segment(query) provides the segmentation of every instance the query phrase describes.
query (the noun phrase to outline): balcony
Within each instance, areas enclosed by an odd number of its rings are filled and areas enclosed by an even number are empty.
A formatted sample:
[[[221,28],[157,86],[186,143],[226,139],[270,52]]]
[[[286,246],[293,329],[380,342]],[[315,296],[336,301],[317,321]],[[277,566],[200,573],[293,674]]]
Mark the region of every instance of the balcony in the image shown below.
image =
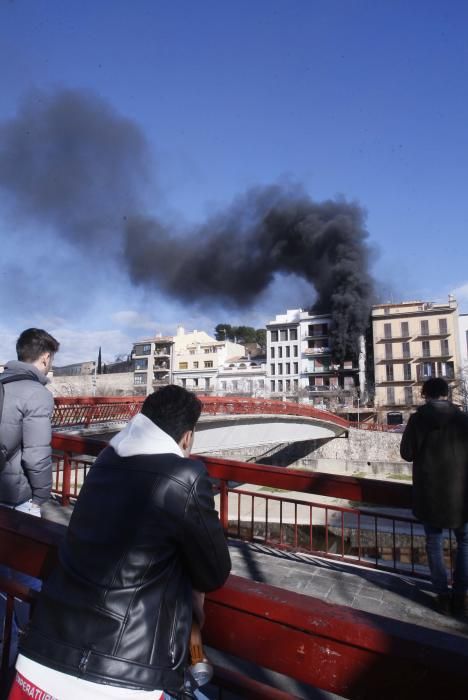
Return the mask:
[[[413,359],[413,355],[390,356],[390,357],[383,355],[378,355],[376,358],[376,362],[380,364],[387,363],[391,363],[393,362],[398,363],[402,362],[405,363],[409,362]]]
[[[332,351],[330,347],[321,347],[319,348],[306,348],[303,352],[304,355],[309,356],[328,354]]]
[[[444,331],[437,330],[439,331],[432,331],[430,330],[426,332],[419,332],[413,336],[415,340],[422,340],[431,338],[434,339],[450,337],[451,333],[448,329]]]
[[[436,352],[430,351],[425,353],[419,354],[415,354],[414,360],[445,360],[449,358],[453,357],[453,353],[449,351],[444,351],[440,350],[442,351]]]
[[[412,334],[408,333],[407,334],[395,335],[388,337],[384,336],[380,336],[376,337],[375,342],[380,344],[384,343],[399,342],[406,342],[412,338]]]

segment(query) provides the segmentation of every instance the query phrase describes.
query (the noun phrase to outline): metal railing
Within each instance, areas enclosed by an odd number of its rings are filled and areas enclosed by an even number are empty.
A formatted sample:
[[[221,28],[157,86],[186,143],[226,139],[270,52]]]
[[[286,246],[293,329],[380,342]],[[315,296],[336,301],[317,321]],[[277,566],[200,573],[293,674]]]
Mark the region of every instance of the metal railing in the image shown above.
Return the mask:
[[[251,542],[260,542],[281,549],[289,549],[378,569],[413,575],[424,578],[429,578],[422,525],[409,514],[395,514],[386,508],[410,509],[411,503],[411,484],[301,471],[202,456],[219,496],[219,515],[227,536]],[[100,441],[55,434],[53,439],[54,455],[54,493],[59,496],[64,506],[76,498],[95,457],[107,443]],[[349,502],[340,504],[290,496],[286,491],[341,499]],[[450,532],[446,539],[446,559],[451,569],[452,548]],[[245,485],[262,487],[266,492],[248,490]]]
[[[206,622],[202,632],[205,645],[251,664],[273,670],[310,687],[320,688],[354,700],[369,698],[413,700],[432,697],[449,697],[453,700],[465,700],[468,683],[468,650],[460,638],[426,628],[422,637],[420,628],[407,623],[339,605],[327,603],[312,597],[231,575],[223,588],[207,595],[205,603]],[[57,561],[57,550],[64,533],[64,527],[7,509],[0,509],[0,562],[30,575],[43,578]],[[229,698],[247,698],[259,700],[294,700],[294,696],[252,679],[252,673],[233,671],[216,666],[214,682],[220,700],[226,688]],[[30,591],[8,581],[0,580],[0,591],[5,592],[8,598],[6,621],[3,632],[3,663],[0,683],[2,691],[8,691],[8,642],[11,637],[14,598],[33,601]],[[342,481],[342,486],[349,490],[350,485]]]

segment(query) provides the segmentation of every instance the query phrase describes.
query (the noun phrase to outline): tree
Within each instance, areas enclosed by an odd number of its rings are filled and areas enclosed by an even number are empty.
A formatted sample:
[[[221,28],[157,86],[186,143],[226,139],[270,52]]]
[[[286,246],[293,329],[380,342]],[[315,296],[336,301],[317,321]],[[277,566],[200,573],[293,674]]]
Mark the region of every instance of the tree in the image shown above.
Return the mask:
[[[215,338],[219,341],[232,340],[233,336],[232,331],[232,326],[229,324],[218,324],[215,328]]]
[[[222,341],[227,340],[241,344],[253,343],[257,343],[264,348],[266,344],[266,329],[256,329],[252,327],[243,325],[237,326],[233,326],[230,324],[222,323],[215,326],[215,336],[218,341]]]

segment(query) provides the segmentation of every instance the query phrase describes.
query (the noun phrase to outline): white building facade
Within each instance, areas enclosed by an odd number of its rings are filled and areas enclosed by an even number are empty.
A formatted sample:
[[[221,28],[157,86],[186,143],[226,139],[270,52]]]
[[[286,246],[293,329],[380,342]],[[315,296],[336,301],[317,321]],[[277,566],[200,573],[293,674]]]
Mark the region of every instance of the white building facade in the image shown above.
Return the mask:
[[[364,385],[364,361],[353,364],[352,360],[347,360],[341,368],[332,362],[329,334],[331,321],[330,315],[314,315],[301,309],[293,309],[277,316],[267,324],[267,381],[270,394],[275,396],[304,399],[320,407],[335,408],[352,400],[357,388]]]

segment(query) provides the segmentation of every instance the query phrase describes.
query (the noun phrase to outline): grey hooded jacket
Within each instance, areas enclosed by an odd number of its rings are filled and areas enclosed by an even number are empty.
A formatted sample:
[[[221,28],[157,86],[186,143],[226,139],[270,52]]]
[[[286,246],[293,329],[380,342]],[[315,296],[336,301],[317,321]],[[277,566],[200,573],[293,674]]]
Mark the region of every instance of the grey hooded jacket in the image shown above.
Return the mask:
[[[0,503],[15,506],[32,499],[34,503],[40,505],[49,499],[52,485],[51,450],[51,418],[54,406],[53,396],[45,386],[50,380],[32,364],[18,361],[10,361],[0,379],[13,375],[24,374],[24,380],[4,384],[4,401],[2,418],[0,426],[0,438],[12,455],[0,475]]]

